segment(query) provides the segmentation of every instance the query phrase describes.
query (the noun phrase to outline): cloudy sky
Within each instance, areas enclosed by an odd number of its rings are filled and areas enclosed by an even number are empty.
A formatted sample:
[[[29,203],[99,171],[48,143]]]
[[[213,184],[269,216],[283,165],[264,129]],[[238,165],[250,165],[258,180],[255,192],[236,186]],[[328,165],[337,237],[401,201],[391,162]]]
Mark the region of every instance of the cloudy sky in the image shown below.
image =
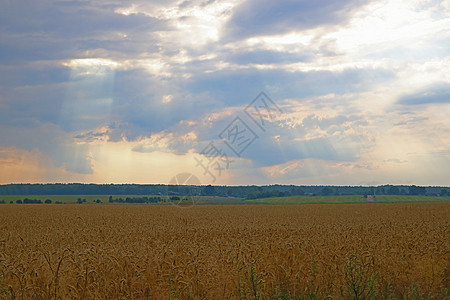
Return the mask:
[[[137,0],[133,1],[103,0],[66,1],[0,0],[0,183],[43,182],[146,183],[167,183],[178,173],[187,172],[195,174],[203,184],[317,184],[350,185],[395,184],[450,185],[450,1],[418,0],[317,0],[313,1],[231,0],[218,1],[210,0]]]

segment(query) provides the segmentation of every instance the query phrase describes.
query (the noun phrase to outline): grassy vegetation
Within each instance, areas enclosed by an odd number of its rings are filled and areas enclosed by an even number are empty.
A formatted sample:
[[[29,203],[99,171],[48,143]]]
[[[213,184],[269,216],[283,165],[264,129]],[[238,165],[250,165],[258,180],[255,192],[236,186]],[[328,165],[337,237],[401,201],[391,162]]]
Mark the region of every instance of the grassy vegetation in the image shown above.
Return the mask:
[[[392,195],[381,195],[376,197],[375,201],[378,202],[445,202],[450,201],[450,197],[444,197],[422,196],[412,196]]]
[[[328,203],[332,204],[345,203],[358,203],[367,202],[362,196],[356,195],[351,195],[347,196],[296,196],[280,197],[276,197],[256,199],[247,200],[244,202],[251,204],[323,204]]]
[[[40,200],[43,202],[48,199],[52,200],[52,203],[56,203],[57,201],[63,203],[77,203],[77,199],[86,199],[86,203],[93,203],[97,200],[99,200],[103,203],[108,203],[110,195],[0,195],[0,202],[3,201],[6,203],[10,203],[11,200],[15,204],[17,200],[22,200],[26,198],[31,199],[35,199]],[[243,202],[243,198],[228,197],[206,196],[197,196],[193,199],[196,204],[239,204]],[[128,197],[132,198],[137,197],[165,197],[160,195],[111,195],[115,198],[120,198],[124,199]]]
[[[55,203],[57,201],[64,203],[76,203],[78,198],[85,199],[87,203],[95,201],[100,200],[104,203],[108,202],[109,195],[0,195],[0,201],[4,201],[6,203],[10,203],[10,201],[16,202],[16,200],[22,200],[26,198],[31,199],[36,199],[44,201],[48,199],[52,200],[52,203]],[[116,196],[125,198],[130,196],[127,195]]]
[[[343,196],[299,196],[281,197],[263,198],[259,199],[245,200],[245,203],[252,204],[335,204],[368,203],[367,199],[360,195],[347,195]],[[415,196],[393,195],[381,195],[375,197],[375,202],[384,203],[413,202],[446,202],[450,201],[450,197]]]
[[[365,203],[369,202],[361,195],[345,195],[341,196],[299,196],[277,197],[265,198],[246,200],[242,198],[230,197],[206,196],[199,196],[193,197],[194,204],[216,204],[220,205],[229,204],[340,204]],[[22,200],[26,198],[40,200],[43,202],[48,199],[52,200],[52,203],[60,202],[61,203],[77,203],[78,198],[86,199],[86,203],[93,203],[98,200],[104,203],[108,203],[110,195],[0,195],[0,202],[10,203],[10,201]],[[382,203],[417,202],[446,202],[450,201],[450,197],[415,196],[401,195],[380,195],[375,197],[375,202]],[[115,198],[120,198],[124,199],[128,197],[165,197],[160,195],[111,195]],[[190,196],[189,201],[193,202]],[[183,198],[185,196],[179,196]]]

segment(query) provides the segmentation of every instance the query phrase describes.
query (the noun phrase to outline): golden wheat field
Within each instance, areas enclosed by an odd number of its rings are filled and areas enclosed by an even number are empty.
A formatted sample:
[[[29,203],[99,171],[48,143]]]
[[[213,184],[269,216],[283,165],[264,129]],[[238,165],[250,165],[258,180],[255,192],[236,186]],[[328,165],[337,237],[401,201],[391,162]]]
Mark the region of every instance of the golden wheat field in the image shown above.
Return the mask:
[[[213,206],[201,205],[185,208],[168,205],[0,205],[0,299],[309,299],[331,298],[365,299],[448,298],[450,281],[450,238],[449,233],[450,203],[414,203],[404,204],[273,205],[237,205]]]

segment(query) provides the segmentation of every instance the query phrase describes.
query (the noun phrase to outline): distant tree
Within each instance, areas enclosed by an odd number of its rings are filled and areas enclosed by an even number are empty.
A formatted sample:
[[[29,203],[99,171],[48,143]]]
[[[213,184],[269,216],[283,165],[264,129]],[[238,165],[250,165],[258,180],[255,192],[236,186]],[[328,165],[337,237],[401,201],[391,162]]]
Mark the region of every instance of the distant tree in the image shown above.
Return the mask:
[[[15,202],[12,200],[11,199],[10,204],[13,204]]]
[[[390,186],[388,190],[387,189],[387,194],[390,195],[399,195],[400,193],[400,191],[398,187],[396,186]]]
[[[300,187],[296,187],[292,189],[291,194],[295,196],[299,195],[300,196],[305,194],[305,192]]]
[[[409,195],[425,195],[426,191],[426,189],[425,187],[421,187],[413,185],[409,187]]]
[[[111,196],[109,196],[109,202],[112,203],[113,201],[113,197]]]
[[[47,204],[51,204],[52,202],[52,200],[48,199],[46,199],[44,203]]]
[[[78,197],[77,202],[78,204],[82,204],[83,203],[83,199],[79,198]]]
[[[328,187],[324,187],[323,189],[322,187],[321,193],[323,196],[327,196],[332,195],[333,191],[332,189]]]
[[[38,199],[33,199],[25,198],[23,201],[24,204],[42,204],[42,200]]]
[[[97,199],[96,202],[97,204],[102,203],[100,199]]]
[[[203,195],[212,196],[212,195],[216,195],[216,191],[214,187],[215,186],[209,185],[208,185],[203,188]]]
[[[18,204],[22,204],[22,199],[21,201],[20,199],[15,202]]]
[[[261,198],[278,197],[282,197],[287,196],[285,192],[280,191],[276,190],[265,190],[267,191],[260,190],[262,191],[258,191],[250,192],[251,193],[247,194],[246,199],[256,199]]]

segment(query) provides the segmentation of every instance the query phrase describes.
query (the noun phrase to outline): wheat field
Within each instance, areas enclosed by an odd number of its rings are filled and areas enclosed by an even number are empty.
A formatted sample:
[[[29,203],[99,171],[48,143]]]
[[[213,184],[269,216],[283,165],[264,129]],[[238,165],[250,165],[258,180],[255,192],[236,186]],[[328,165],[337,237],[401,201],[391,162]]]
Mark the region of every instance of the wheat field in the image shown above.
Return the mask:
[[[301,299],[340,298],[357,299],[402,299],[414,297],[448,299],[450,282],[450,238],[449,233],[450,203],[407,203],[401,204],[279,205],[199,205],[188,208],[165,205],[0,205],[0,299]]]

